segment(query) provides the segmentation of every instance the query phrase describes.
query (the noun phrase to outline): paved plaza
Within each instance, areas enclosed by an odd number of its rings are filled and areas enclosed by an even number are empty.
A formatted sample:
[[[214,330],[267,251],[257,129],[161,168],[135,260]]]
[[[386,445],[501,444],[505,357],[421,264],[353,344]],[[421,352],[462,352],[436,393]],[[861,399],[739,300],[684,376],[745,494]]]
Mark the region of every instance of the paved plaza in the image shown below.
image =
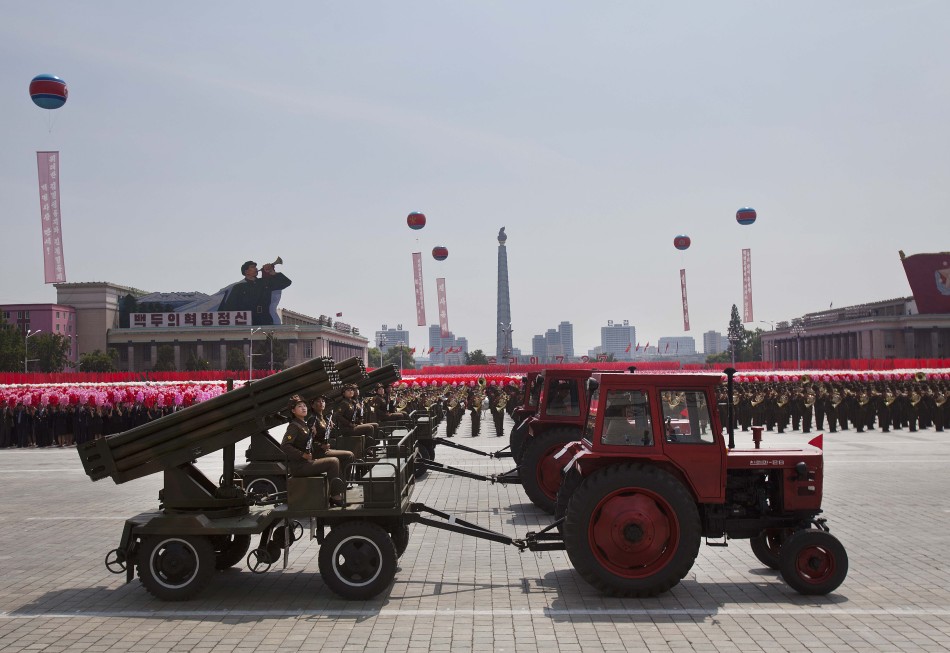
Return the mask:
[[[563,651],[950,651],[950,432],[825,433],[825,510],[833,533],[846,545],[851,570],[842,587],[827,597],[801,597],[755,559],[746,541],[733,541],[727,549],[703,546],[692,572],[670,592],[651,600],[603,598],[574,572],[564,551],[536,554],[415,524],[393,586],[374,600],[348,603],[325,588],[317,569],[317,545],[304,540],[291,547],[289,569],[256,575],[242,567],[218,573],[209,588],[193,601],[166,604],[151,597],[136,580],[129,584],[104,568],[103,557],[118,544],[125,518],[157,507],[161,474],[117,486],[109,479],[93,483],[84,475],[75,449],[0,450],[0,526],[0,651],[247,651]],[[500,486],[431,472],[416,485],[414,499],[516,538],[551,521],[529,502],[519,486]],[[513,463],[441,448],[437,460],[483,473],[505,472]],[[470,438],[466,422],[457,441],[491,452],[507,442],[493,437]],[[803,445],[812,435],[766,433],[765,446]],[[221,474],[220,454],[200,459],[201,468],[214,480]],[[752,446],[748,434],[740,434],[739,446]]]

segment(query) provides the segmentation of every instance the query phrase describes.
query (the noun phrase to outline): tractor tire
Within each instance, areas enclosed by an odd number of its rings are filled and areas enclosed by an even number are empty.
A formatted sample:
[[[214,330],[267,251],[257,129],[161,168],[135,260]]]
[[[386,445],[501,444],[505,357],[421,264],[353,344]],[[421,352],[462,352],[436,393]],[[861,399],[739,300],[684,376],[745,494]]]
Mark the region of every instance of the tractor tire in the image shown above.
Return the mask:
[[[378,525],[367,521],[350,521],[333,526],[320,548],[318,559],[321,576],[328,587],[342,598],[352,600],[365,600],[375,597],[389,587],[394,579],[397,563],[396,547],[388,532]]]
[[[582,481],[568,504],[564,528],[565,546],[571,561],[582,577],[595,588],[608,595],[627,597],[649,597],[668,591],[689,572],[697,556],[701,540],[701,526],[697,505],[687,488],[669,473],[650,465],[618,464],[597,471]]]
[[[216,558],[214,548],[209,538],[200,536],[177,536],[155,535],[143,537],[138,550],[138,575],[146,590],[155,597],[167,601],[178,601],[190,599],[202,591],[214,574]]]
[[[775,570],[780,569],[780,554],[782,545],[789,535],[789,531],[780,529],[770,529],[751,539],[750,543],[752,551],[758,560],[768,567]]]
[[[528,432],[527,418],[524,418],[520,424],[515,424],[512,428],[509,437],[510,452],[515,463],[520,463],[522,454],[522,448]]]
[[[570,500],[583,480],[579,472],[572,468],[568,473],[564,475],[561,486],[558,489],[554,513],[555,519],[561,519],[566,516],[568,507]],[[563,534],[563,522],[557,529]]]
[[[244,560],[245,555],[250,548],[251,540],[251,535],[220,535],[210,537],[215,553],[215,568],[218,570],[225,570]]]
[[[801,530],[792,534],[781,546],[780,559],[780,569],[782,576],[789,586],[801,594],[810,595],[825,595],[835,590],[844,581],[848,571],[848,556],[841,542],[830,533],[820,530]]]
[[[518,467],[518,474],[526,494],[534,504],[549,514],[554,514],[558,490],[562,481],[562,469],[564,464],[554,460],[554,456],[567,444],[582,438],[580,430],[575,427],[555,427],[536,436],[527,438],[522,449],[522,457]]]

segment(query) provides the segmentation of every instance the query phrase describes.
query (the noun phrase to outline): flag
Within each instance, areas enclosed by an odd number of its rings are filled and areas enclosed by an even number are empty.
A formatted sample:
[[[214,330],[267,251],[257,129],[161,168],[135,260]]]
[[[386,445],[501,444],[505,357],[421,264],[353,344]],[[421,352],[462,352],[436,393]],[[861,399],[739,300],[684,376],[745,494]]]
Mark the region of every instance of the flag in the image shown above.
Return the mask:
[[[439,351],[436,353],[440,354],[444,353],[444,347],[440,347]]]
[[[430,347],[427,353],[431,355],[434,350],[435,349],[433,345],[432,347]]]
[[[645,344],[644,350],[648,349],[650,345],[649,341]]]
[[[665,350],[663,351],[668,352],[669,347],[669,343],[666,343]]]
[[[416,353],[416,348],[414,347],[410,350],[410,354],[414,354],[413,355]]]
[[[677,354],[678,352],[678,348],[679,344],[677,341],[676,345],[676,349],[675,350]]]
[[[631,343],[628,343],[628,344],[625,350],[625,353],[629,353],[631,349]]]
[[[61,226],[59,168],[59,152],[53,151],[37,152],[39,191],[41,210],[41,228],[45,283],[66,282]]]
[[[639,341],[636,345],[636,347],[635,351],[637,351],[637,353],[640,349],[640,345]]]

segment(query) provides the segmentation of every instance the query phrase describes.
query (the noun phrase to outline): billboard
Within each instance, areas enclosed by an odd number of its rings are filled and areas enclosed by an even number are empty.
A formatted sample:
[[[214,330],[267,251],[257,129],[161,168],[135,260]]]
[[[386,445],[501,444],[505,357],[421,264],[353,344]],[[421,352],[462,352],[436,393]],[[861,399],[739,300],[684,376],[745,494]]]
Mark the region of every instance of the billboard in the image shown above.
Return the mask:
[[[918,254],[907,256],[900,252],[902,263],[916,303],[918,312],[922,314],[950,314],[950,252]]]

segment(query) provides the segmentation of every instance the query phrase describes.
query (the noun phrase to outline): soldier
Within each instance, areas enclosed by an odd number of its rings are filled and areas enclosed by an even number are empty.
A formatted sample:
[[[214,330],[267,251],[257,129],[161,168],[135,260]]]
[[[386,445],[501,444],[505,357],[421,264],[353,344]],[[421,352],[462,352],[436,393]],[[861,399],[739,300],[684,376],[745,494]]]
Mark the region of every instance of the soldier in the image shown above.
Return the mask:
[[[331,494],[330,501],[331,505],[344,506],[342,493],[345,486],[342,478],[354,457],[351,452],[330,449],[328,443],[324,441],[322,433],[318,434],[313,427],[307,427],[306,422],[308,411],[306,402],[298,395],[294,395],[287,401],[293,417],[289,423],[280,447],[287,456],[288,465],[291,475],[298,477],[318,476],[325,473],[330,480]]]
[[[342,436],[365,436],[368,446],[375,446],[378,435],[378,425],[374,423],[362,423],[362,405],[355,396],[359,388],[354,384],[345,384],[343,388],[343,395],[338,401],[333,411],[333,421]]]
[[[408,416],[404,413],[395,411],[391,401],[386,397],[386,387],[379,383],[374,386],[374,391],[375,395],[370,403],[375,419],[379,423],[383,423],[406,420]]]
[[[481,410],[481,404],[476,396],[474,392],[470,392],[467,401],[467,405],[470,411],[471,421],[471,427],[472,433],[471,437],[478,437],[480,432]]]

